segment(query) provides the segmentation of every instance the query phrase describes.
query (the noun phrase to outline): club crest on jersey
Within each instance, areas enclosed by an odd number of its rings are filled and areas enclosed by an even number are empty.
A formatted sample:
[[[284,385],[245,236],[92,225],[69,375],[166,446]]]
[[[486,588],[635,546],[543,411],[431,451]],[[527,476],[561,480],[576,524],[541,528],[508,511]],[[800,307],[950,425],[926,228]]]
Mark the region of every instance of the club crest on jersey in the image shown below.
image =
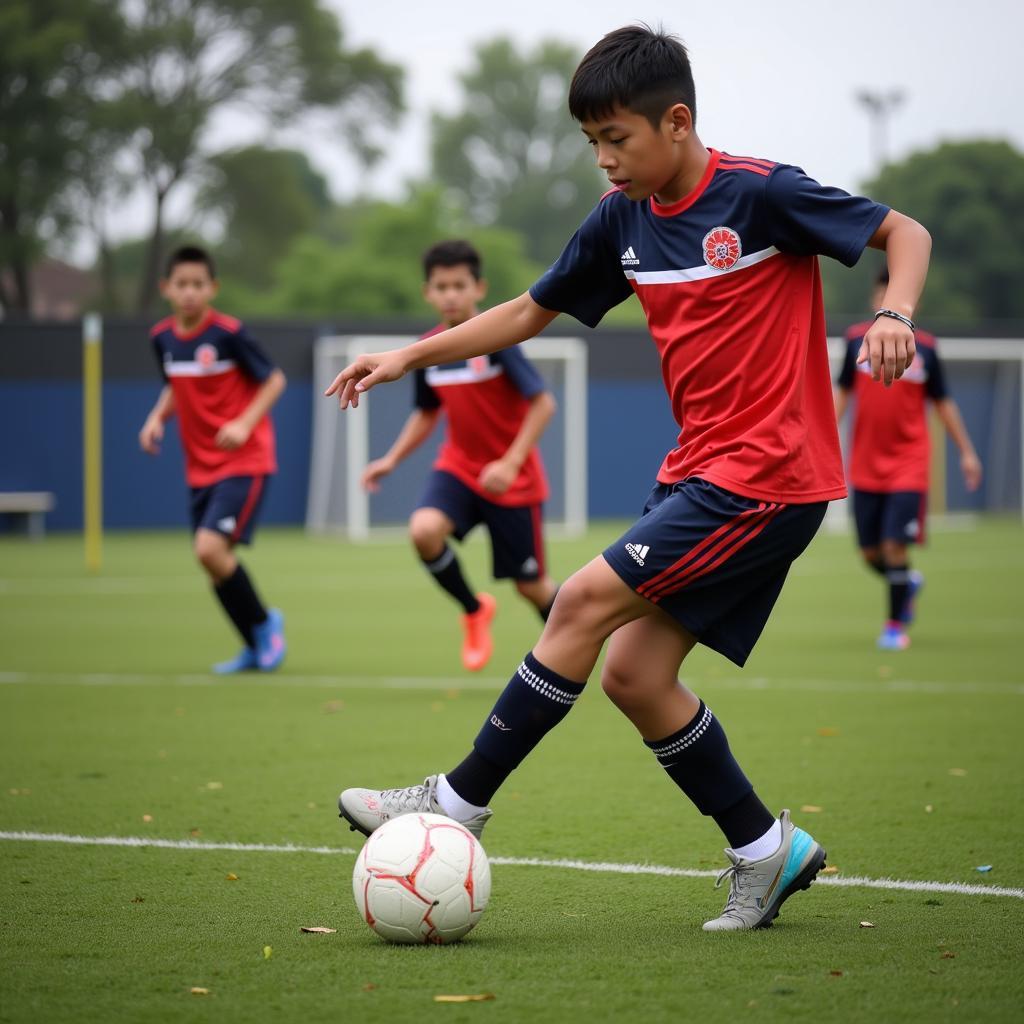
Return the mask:
[[[489,368],[489,358],[486,354],[481,356],[474,356],[467,360],[467,364],[470,370],[475,374],[482,375],[486,373]]]
[[[218,354],[215,346],[208,343],[204,343],[196,347],[195,354],[195,361],[204,369],[208,369],[214,365],[217,361]]]
[[[742,254],[742,247],[740,238],[737,232],[726,226],[718,226],[711,229],[705,236],[703,240],[703,257],[707,265],[718,270],[728,270],[735,266]]]

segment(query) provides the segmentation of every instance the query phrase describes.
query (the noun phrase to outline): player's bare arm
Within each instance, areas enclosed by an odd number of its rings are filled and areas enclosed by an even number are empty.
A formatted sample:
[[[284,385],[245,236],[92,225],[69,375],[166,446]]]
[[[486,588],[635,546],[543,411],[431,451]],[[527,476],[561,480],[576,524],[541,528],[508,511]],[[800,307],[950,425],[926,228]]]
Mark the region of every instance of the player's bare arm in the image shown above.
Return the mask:
[[[885,251],[889,270],[889,281],[881,307],[889,314],[876,316],[875,322],[866,333],[857,359],[857,363],[869,363],[872,379],[888,386],[901,377],[914,358],[916,349],[912,327],[897,317],[912,318],[925,283],[931,248],[931,237],[927,230],[916,221],[891,209],[868,243],[871,247]]]
[[[234,450],[245,444],[256,426],[277,401],[285,390],[287,382],[284,373],[279,369],[274,369],[263,383],[242,415],[223,424],[217,434],[215,443],[221,450]]]
[[[976,491],[981,484],[983,473],[983,467],[968,433],[957,404],[953,399],[948,397],[936,402],[936,412],[960,454],[960,466],[965,485],[970,492]]]
[[[539,440],[557,410],[557,404],[552,393],[545,391],[533,397],[517,434],[502,457],[484,466],[479,475],[480,485],[490,493],[497,495],[504,494],[513,484],[530,452]]]
[[[439,411],[435,409],[416,409],[410,414],[398,436],[386,454],[380,458],[370,462],[363,471],[360,483],[367,492],[374,493],[379,492],[379,482],[381,478],[391,473],[407,456],[420,447],[433,431],[438,418]]]
[[[338,395],[340,408],[357,407],[359,395],[378,384],[398,380],[408,371],[499,351],[533,337],[559,315],[536,304],[527,292],[518,297],[484,312],[460,325],[401,349],[360,356],[337,376],[325,392],[326,396]]]
[[[157,455],[160,451],[160,443],[163,439],[165,422],[174,414],[175,408],[173,392],[169,385],[165,385],[139,433],[139,441],[141,449],[148,454]]]

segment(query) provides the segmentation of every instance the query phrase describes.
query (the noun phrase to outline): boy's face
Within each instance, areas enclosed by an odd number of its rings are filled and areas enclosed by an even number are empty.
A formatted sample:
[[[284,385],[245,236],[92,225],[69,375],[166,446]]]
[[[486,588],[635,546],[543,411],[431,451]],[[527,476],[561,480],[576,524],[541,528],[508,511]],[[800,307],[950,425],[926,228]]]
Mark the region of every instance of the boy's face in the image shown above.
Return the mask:
[[[217,282],[211,275],[208,267],[203,262],[176,263],[168,277],[161,282],[161,292],[176,314],[186,321],[198,319],[205,311],[217,293]]]
[[[424,285],[423,291],[425,299],[437,312],[446,326],[455,326],[473,317],[476,313],[476,306],[486,295],[486,283],[475,278],[468,265],[461,264],[450,267],[437,266],[432,269]]]
[[[679,176],[684,167],[685,148],[682,144],[693,129],[689,111],[682,103],[667,110],[656,129],[644,115],[617,106],[606,118],[581,122],[581,128],[594,150],[597,163],[612,184],[633,200],[641,200],[662,192]]]

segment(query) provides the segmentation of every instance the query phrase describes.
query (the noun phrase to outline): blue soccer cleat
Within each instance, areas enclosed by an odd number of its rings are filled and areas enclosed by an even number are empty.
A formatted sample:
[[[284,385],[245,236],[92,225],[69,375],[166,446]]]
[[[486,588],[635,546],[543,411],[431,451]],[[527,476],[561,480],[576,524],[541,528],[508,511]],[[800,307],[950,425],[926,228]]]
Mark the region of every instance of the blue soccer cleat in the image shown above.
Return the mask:
[[[792,824],[788,809],[780,813],[782,840],[777,851],[762,860],[752,861],[738,855],[731,849],[724,850],[731,863],[718,877],[716,888],[728,877],[730,881],[730,891],[726,906],[720,916],[703,924],[703,931],[727,931],[766,928],[770,927],[784,901],[798,891],[807,889],[825,864],[826,852],[809,834]]]
[[[908,593],[900,619],[903,626],[908,626],[915,620],[915,601],[924,586],[924,576],[918,569],[909,571]]]
[[[284,660],[287,647],[283,631],[284,623],[283,613],[278,609],[270,609],[265,622],[255,627],[253,631],[255,640],[256,666],[259,671],[267,672],[276,670]]]
[[[216,674],[233,674],[248,671],[253,671],[258,668],[257,653],[253,648],[246,647],[234,658],[214,665],[212,671]]]
[[[889,621],[876,641],[878,648],[885,651],[901,651],[907,649],[911,644],[910,638],[905,631],[901,622]]]

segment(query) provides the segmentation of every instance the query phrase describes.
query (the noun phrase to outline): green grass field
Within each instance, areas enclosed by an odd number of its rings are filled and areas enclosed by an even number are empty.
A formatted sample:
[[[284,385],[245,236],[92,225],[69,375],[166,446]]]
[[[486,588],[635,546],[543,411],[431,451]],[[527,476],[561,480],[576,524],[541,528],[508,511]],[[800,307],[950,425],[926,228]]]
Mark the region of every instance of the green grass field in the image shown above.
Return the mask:
[[[237,646],[191,560],[185,532],[107,537],[103,574],[84,573],[79,537],[0,541],[0,871],[2,875],[0,1021],[572,1021],[978,1021],[1019,1020],[1024,999],[1024,788],[1022,635],[1024,535],[1018,521],[990,521],[972,531],[936,533],[917,561],[929,576],[909,652],[882,655],[873,648],[882,615],[882,587],[857,564],[849,536],[821,535],[798,564],[757,651],[743,672],[708,651],[695,652],[684,676],[722,719],[741,762],[769,806],[785,807],[826,846],[838,872],[787,903],[774,928],[758,933],[705,935],[699,925],[725,901],[712,878],[629,873],[624,866],[642,864],[709,872],[724,866],[718,831],[687,804],[594,682],[572,714],[500,792],[484,840],[494,864],[492,902],[479,927],[461,945],[443,948],[390,948],[365,928],[351,900],[350,876],[358,838],[337,821],[335,795],[345,784],[406,785],[459,760],[506,678],[538,635],[538,624],[507,584],[497,585],[496,654],[482,677],[468,678],[459,665],[457,617],[399,540],[358,546],[265,529],[247,560],[263,592],[287,613],[290,656],[281,674],[221,680],[206,669]],[[581,540],[552,544],[552,569],[563,578],[617,534],[608,523]],[[194,843],[192,848],[57,843],[56,834]],[[868,887],[856,878],[965,884],[965,891]],[[487,547],[474,541],[465,562],[478,585],[487,579]],[[604,870],[500,862],[527,858],[604,864]],[[494,1001],[441,1006],[434,995],[486,993]],[[217,849],[216,844],[296,845],[295,851]],[[333,927],[336,935],[302,934],[311,925]]]

